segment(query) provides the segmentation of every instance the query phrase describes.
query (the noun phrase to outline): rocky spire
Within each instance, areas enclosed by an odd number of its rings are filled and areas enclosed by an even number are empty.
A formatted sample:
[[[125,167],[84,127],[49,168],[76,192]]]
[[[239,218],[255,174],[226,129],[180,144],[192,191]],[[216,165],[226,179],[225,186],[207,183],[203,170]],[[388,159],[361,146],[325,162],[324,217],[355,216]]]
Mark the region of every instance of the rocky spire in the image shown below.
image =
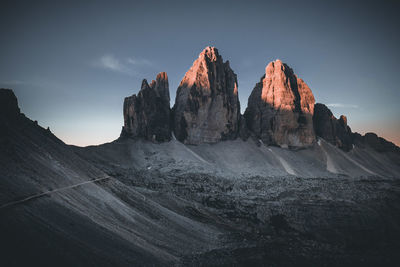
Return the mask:
[[[346,116],[342,115],[339,120],[334,116],[330,109],[323,104],[317,103],[314,109],[313,122],[316,135],[320,137],[345,151],[351,150],[353,145],[352,138],[352,133],[350,128],[347,124],[347,120]]]
[[[352,133],[352,139],[355,146],[359,146],[363,147],[368,146],[373,149],[379,152],[383,152],[398,153],[399,156],[400,154],[400,147],[397,146],[393,143],[383,138],[378,136],[375,133],[369,132],[363,136],[358,133]],[[395,159],[396,159],[396,163],[400,165],[400,157],[397,156]]]
[[[304,81],[296,76],[291,68],[279,60],[268,63],[265,70],[265,74],[256,85],[251,94],[248,101],[248,106],[245,113],[247,125],[252,132],[266,144],[295,147],[299,147],[311,145],[315,141],[315,137],[312,120],[315,100],[313,95],[310,89]]]
[[[155,142],[161,142],[170,140],[171,136],[170,121],[170,103],[168,79],[166,72],[162,72],[157,75],[156,80],[154,80],[148,85],[146,78],[142,82],[141,89],[137,95],[133,95],[125,98],[123,110],[124,118],[124,126],[121,133],[121,137],[129,137],[133,138],[140,137]]]
[[[238,134],[240,114],[240,105],[238,95],[238,86],[236,74],[232,70],[229,65],[229,61],[224,62],[217,49],[213,47],[206,47],[200,54],[182,80],[178,88],[173,113],[173,125],[175,134],[177,139],[187,144],[214,143],[223,140],[236,138]]]
[[[386,140],[383,138],[378,136],[374,133],[367,133],[363,136],[357,132],[353,133],[351,129],[347,124],[347,116],[341,115],[339,119],[336,118],[328,107],[320,103],[315,104],[313,119],[315,132],[317,136],[345,151],[350,151],[355,146],[363,147],[367,146],[379,152],[391,152],[400,153],[400,148],[391,142]],[[398,159],[396,163],[400,163]]]

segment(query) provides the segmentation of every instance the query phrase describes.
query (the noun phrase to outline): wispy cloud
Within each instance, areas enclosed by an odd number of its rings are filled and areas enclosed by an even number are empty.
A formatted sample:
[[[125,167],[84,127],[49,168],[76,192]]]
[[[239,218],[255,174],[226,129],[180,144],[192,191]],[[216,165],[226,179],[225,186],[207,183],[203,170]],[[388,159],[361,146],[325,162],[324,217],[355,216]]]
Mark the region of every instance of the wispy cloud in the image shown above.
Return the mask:
[[[146,59],[140,59],[132,57],[129,58],[128,57],[126,61],[130,64],[138,66],[152,66],[153,64],[152,62]]]
[[[360,107],[357,105],[352,104],[336,103],[331,103],[326,105],[329,107],[340,108],[353,108],[357,109]]]
[[[131,72],[119,59],[114,56],[110,54],[109,54],[101,56],[98,60],[97,59],[94,63],[94,66],[105,69],[126,74],[131,74]]]
[[[152,62],[146,59],[140,59],[132,57],[127,58],[123,59],[120,59],[111,54],[107,54],[102,56],[94,62],[93,66],[100,68],[120,73],[132,76],[138,76],[138,67],[148,67],[153,66]]]

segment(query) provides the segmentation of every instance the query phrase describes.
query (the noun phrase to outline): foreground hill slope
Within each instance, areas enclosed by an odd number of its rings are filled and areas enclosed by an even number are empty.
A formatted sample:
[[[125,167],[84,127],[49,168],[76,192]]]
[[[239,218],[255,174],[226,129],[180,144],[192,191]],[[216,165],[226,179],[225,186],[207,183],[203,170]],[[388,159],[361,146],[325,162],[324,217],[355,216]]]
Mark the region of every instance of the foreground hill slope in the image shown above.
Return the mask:
[[[0,90],[1,107],[0,125],[0,201],[1,265],[8,266],[34,265],[81,266],[162,266],[241,265],[308,266],[312,265],[341,266],[395,265],[400,262],[398,251],[400,236],[400,190],[398,157],[392,153],[380,153],[367,147],[356,147],[347,153],[321,139],[312,148],[293,150],[265,146],[258,140],[235,140],[195,146],[185,145],[175,140],[158,144],[147,141],[123,138],[104,145],[81,148],[66,145],[49,131],[44,129],[20,113],[15,96],[10,90]]]
[[[108,144],[83,148],[74,148],[79,155],[129,186],[146,189],[146,197],[163,196],[179,196],[182,200],[196,203],[192,215],[198,216],[199,221],[224,229],[218,239],[223,245],[207,252],[190,254],[183,257],[183,263],[190,265],[199,265],[212,262],[218,265],[246,264],[287,266],[312,265],[342,266],[392,264],[398,261],[396,249],[399,244],[400,233],[398,212],[400,207],[397,203],[400,199],[399,166],[392,154],[381,154],[370,148],[354,148],[349,154],[322,140],[311,148],[293,151],[276,147],[268,147],[259,142],[239,140],[193,146],[185,145],[175,140],[161,144],[137,140],[121,139]],[[211,219],[197,212],[200,207],[215,216]]]
[[[0,226],[2,255],[1,266],[19,266],[28,264],[52,266],[90,266],[111,266],[154,265],[161,266],[178,262],[180,255],[194,251],[207,251],[217,245],[214,241],[219,232],[215,227],[209,226],[185,216],[185,203],[172,196],[167,199],[148,198],[133,187],[129,187],[100,170],[80,157],[68,146],[58,139],[48,130],[42,128],[19,112],[18,108],[2,111],[1,124],[0,147]],[[10,97],[9,101],[16,103],[14,94],[4,95],[2,90],[1,98]],[[167,208],[157,202],[172,206]]]

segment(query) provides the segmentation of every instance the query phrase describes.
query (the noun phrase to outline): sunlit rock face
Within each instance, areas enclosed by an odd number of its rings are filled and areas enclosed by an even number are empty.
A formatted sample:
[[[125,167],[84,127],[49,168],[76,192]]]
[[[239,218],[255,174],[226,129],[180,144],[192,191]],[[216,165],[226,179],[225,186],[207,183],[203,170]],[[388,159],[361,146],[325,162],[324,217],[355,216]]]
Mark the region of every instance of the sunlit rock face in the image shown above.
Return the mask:
[[[311,145],[315,140],[312,118],[313,114],[315,99],[310,89],[304,81],[296,76],[291,68],[279,60],[268,63],[265,70],[265,74],[254,88],[248,100],[248,106],[244,115],[249,129],[253,132],[256,137],[262,140],[265,144],[274,145],[278,145],[284,147],[302,147]]]
[[[168,79],[166,72],[162,72],[157,75],[156,80],[153,80],[149,85],[146,79],[143,80],[141,89],[137,95],[133,95],[125,98],[123,110],[124,116],[124,126],[121,133],[121,137],[129,137],[134,138],[138,137],[155,142],[169,141],[171,139],[170,118],[170,101]]]
[[[314,108],[314,113],[313,118],[316,135],[320,137],[343,150],[348,151],[352,149],[353,143],[352,133],[350,128],[347,124],[347,117],[342,114],[338,120],[332,113],[328,107],[323,104],[317,103]]]
[[[238,87],[236,74],[232,70],[229,65],[229,61],[224,62],[217,49],[213,47],[207,47],[202,51],[197,59],[189,70],[185,75],[178,88],[175,103],[173,110],[173,125],[175,134],[177,139],[186,144],[215,143],[221,140],[233,139],[237,137],[239,129],[240,111],[240,107],[238,95]]]

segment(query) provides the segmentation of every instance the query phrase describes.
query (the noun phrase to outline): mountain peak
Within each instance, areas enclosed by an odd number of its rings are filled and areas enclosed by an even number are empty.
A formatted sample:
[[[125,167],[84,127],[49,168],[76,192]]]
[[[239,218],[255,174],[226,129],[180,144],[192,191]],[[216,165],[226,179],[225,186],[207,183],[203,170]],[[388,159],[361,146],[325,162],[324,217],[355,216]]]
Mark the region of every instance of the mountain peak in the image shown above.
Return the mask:
[[[141,89],[137,95],[133,95],[125,98],[123,110],[124,118],[124,126],[121,133],[121,137],[131,137],[133,138],[140,137],[153,142],[161,142],[170,140],[171,135],[170,124],[170,103],[168,79],[166,72],[162,72],[157,75],[156,80],[152,80],[149,86],[147,79],[143,79]]]
[[[265,72],[266,76],[268,76],[272,77],[273,75],[277,76],[286,77],[296,76],[293,71],[287,64],[283,63],[280,59],[276,59],[275,61],[271,61],[266,67]]]
[[[249,98],[248,105],[245,114],[248,126],[264,143],[269,144],[279,145],[284,147],[288,146],[299,147],[311,145],[315,140],[315,136],[313,128],[312,117],[315,100],[310,88],[300,79],[296,76],[291,68],[280,60],[278,59],[271,62],[266,66],[264,74],[260,82],[256,84]]]
[[[149,85],[147,81],[147,79],[143,79],[142,82],[141,86],[141,90],[144,90],[149,87]]]
[[[18,102],[16,97],[14,93],[11,89],[8,89],[0,88],[0,117],[5,117],[3,118],[7,119],[11,117],[14,118],[20,114],[20,110],[18,106]]]
[[[217,61],[220,57],[219,53],[217,48],[209,46],[208,46],[200,53],[199,57],[205,57],[209,59],[209,60],[213,62],[213,61]]]
[[[178,88],[176,98],[174,109],[174,131],[177,139],[187,144],[214,143],[221,140],[232,139],[237,136],[240,116],[240,105],[238,97],[238,92],[237,79],[236,75],[230,67],[228,62],[224,63],[222,58],[215,47],[206,47],[200,54],[198,59],[195,60],[191,68],[187,71]]]

